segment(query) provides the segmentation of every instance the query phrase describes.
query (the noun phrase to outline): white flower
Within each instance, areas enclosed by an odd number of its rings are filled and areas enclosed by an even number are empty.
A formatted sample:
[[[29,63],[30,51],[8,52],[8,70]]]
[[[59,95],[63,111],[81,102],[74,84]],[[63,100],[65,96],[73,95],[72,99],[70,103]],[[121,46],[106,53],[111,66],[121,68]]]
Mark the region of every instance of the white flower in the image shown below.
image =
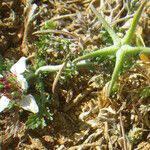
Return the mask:
[[[26,69],[26,62],[27,58],[23,57],[21,57],[11,68],[10,70],[13,74],[18,75],[22,74]]]
[[[20,106],[24,109],[30,111],[32,110],[33,113],[37,113],[39,110],[39,109],[34,98],[31,94],[27,94],[29,95],[23,96],[23,98],[20,102]]]
[[[8,105],[10,101],[11,100],[6,97],[6,96],[2,96],[0,99],[0,112],[1,112],[6,108],[7,108]]]
[[[18,62],[13,65],[10,70],[17,78],[17,80],[20,85],[22,89],[23,90],[27,90],[28,88],[28,84],[26,80],[22,74],[26,69],[26,62],[27,58],[23,57],[21,57],[18,61]],[[35,113],[39,112],[39,109],[34,98],[31,94],[25,95],[22,94],[21,99],[18,103],[21,108],[22,106],[22,108],[31,112]],[[1,112],[6,108],[7,108],[9,103],[11,100],[2,93],[0,93],[0,112]],[[0,73],[0,78],[4,78],[3,77]]]
[[[26,80],[23,75],[18,75],[17,78],[18,83],[19,82],[22,89],[23,90],[27,90],[28,88],[28,84]]]
[[[23,57],[21,57],[18,61],[18,62],[13,65],[10,70],[13,74],[17,76],[17,79],[21,86],[21,87],[23,90],[27,90],[28,88],[28,84],[26,80],[23,76],[22,74],[26,69],[26,62],[27,58]]]

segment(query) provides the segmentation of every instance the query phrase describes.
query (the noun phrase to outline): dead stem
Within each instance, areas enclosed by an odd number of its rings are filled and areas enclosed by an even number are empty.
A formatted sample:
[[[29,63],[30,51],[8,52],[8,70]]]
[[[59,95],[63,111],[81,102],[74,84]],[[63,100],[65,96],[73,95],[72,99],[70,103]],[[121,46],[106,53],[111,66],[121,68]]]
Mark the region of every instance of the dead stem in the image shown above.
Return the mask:
[[[67,64],[69,56],[70,56],[70,52],[66,57],[66,60],[65,58],[64,62],[58,72],[53,82],[52,89],[52,90],[54,101],[56,105],[56,107],[59,107],[59,98],[58,93],[59,95],[58,88],[58,82],[61,75]]]
[[[26,58],[29,59],[34,58],[36,54],[34,53],[33,53]]]
[[[123,7],[119,12],[113,19],[114,20],[118,20],[116,19],[120,18],[121,15],[125,9],[125,6],[123,6]]]
[[[51,19],[46,21],[46,22],[42,22],[40,25],[41,26],[42,26],[47,22],[51,21],[57,21],[61,19],[70,18],[68,17],[73,17],[77,16],[76,12],[75,14],[71,14],[63,15],[51,18]]]
[[[25,9],[25,13],[26,15],[24,21],[24,26],[23,37],[21,46],[21,50],[23,53],[23,54],[27,56],[28,52],[27,41],[28,32],[30,28],[31,24],[32,20],[33,22],[34,13],[37,7],[37,5],[33,4],[35,5],[29,4],[28,4]]]
[[[74,146],[68,149],[69,150],[74,150],[82,148],[87,148],[99,146],[101,145],[103,140],[99,141],[101,142],[95,142],[91,143],[83,144],[76,146]]]
[[[66,112],[70,110],[71,108],[75,106],[80,102],[93,91],[94,91],[95,88],[90,86],[91,87],[86,88],[83,92],[78,95],[77,96],[72,102],[72,103],[66,106],[64,106],[64,112]]]
[[[64,3],[70,4],[78,2],[81,2],[81,0],[71,0],[67,2]]]
[[[121,18],[112,22],[112,27],[116,25],[116,24],[129,19],[133,17],[135,15],[133,14],[131,15],[129,15],[123,18]]]
[[[33,33],[33,35],[42,34],[52,34],[50,33],[56,34],[60,34],[71,37],[75,39],[79,39],[79,37],[74,34],[73,34],[69,32],[56,30],[43,30],[41,31],[37,31]]]
[[[105,130],[104,128],[104,133],[105,137],[109,144],[108,143],[110,150],[114,150],[113,149],[112,141],[110,137],[109,132],[108,122],[104,122]]]
[[[123,125],[122,115],[120,111],[120,124],[122,136],[123,138],[124,150],[127,150],[127,143],[125,135],[124,124]]]
[[[88,6],[86,10],[87,12],[90,8],[90,4],[91,5],[97,0],[92,0]]]

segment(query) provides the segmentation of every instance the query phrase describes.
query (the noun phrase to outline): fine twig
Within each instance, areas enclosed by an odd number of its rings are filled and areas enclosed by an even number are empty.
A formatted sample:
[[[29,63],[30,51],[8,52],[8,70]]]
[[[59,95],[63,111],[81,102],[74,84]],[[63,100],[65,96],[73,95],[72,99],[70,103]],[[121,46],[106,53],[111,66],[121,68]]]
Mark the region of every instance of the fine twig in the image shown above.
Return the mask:
[[[124,150],[127,150],[127,143],[125,135],[124,127],[122,117],[121,111],[120,113],[120,124],[122,136],[123,138]]]
[[[58,88],[58,82],[61,75],[67,64],[69,56],[70,56],[70,52],[66,57],[66,60],[65,58],[64,62],[60,68],[53,82],[52,89],[53,97],[56,105],[59,106],[59,98],[58,93],[59,95]]]
[[[68,148],[68,150],[76,150],[80,148],[87,148],[92,147],[101,146],[101,145],[103,141],[103,140],[99,142],[96,142],[84,144],[79,145]]]
[[[42,26],[48,22],[53,21],[57,21],[61,19],[70,18],[68,17],[73,17],[77,16],[76,12],[75,14],[68,14],[55,17],[51,18],[52,19],[45,21],[47,22],[43,22],[39,25]]]
[[[46,34],[58,34],[68,36],[75,39],[79,39],[79,37],[74,34],[73,34],[69,32],[57,30],[40,30],[42,31],[37,31],[33,33],[33,35]]]

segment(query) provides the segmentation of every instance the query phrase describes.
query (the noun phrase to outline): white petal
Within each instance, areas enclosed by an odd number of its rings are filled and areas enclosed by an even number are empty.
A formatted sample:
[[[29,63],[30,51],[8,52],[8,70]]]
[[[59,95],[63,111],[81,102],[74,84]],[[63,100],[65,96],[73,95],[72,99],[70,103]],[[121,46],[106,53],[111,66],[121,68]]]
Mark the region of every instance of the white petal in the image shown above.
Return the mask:
[[[38,113],[39,112],[39,108],[37,104],[36,103],[35,99],[34,98],[31,94],[24,96],[22,100],[20,102],[20,106],[24,109],[34,113]]]
[[[7,108],[8,105],[10,101],[10,99],[5,96],[2,96],[0,99],[0,112],[1,112],[6,108]]]
[[[26,62],[27,58],[23,57],[21,57],[11,68],[10,70],[13,74],[18,75],[19,75],[25,71],[26,69]]]
[[[27,90],[28,88],[28,84],[26,80],[23,75],[18,75],[17,78],[18,82],[20,83],[21,87],[23,90]]]
[[[4,78],[3,77],[0,73],[0,78]]]

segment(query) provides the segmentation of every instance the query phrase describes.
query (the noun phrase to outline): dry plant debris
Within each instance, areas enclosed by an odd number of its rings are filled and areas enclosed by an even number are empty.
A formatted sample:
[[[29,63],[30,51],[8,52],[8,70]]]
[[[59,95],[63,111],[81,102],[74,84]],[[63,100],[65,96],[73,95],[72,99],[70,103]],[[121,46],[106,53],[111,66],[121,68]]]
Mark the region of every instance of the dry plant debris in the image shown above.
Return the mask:
[[[109,70],[108,65],[114,66],[109,60],[98,66],[96,63],[94,71],[89,72],[88,69],[81,69],[79,74],[75,74],[72,78],[64,81],[65,72],[63,67],[57,75],[49,75],[45,77],[46,92],[51,94],[54,100],[56,95],[59,103],[52,103],[53,120],[46,127],[33,130],[28,130],[25,123],[29,114],[19,109],[7,110],[0,114],[0,145],[2,149],[24,149],[31,150],[38,149],[49,150],[53,149],[60,150],[77,150],[81,149],[98,150],[111,150],[115,149],[134,150],[149,150],[150,148],[150,95],[150,57],[147,55],[141,55],[138,61],[134,62],[133,66],[119,77],[117,87],[118,91],[113,93],[111,99],[106,96],[109,81],[111,77],[112,69]],[[96,8],[100,9],[104,17],[115,29],[120,37],[124,35],[130,24],[130,18],[133,18],[135,11],[139,6],[141,1],[137,0],[130,1],[126,0],[76,0],[43,0],[39,1],[21,0],[2,0],[0,3],[0,48],[2,57],[9,59],[13,56],[16,60],[20,57],[24,55],[28,57],[32,66],[36,63],[36,51],[37,53],[36,42],[49,32],[51,36],[46,39],[48,44],[52,38],[59,44],[60,39],[67,40],[72,44],[68,57],[67,56],[68,52],[64,51],[57,51],[58,47],[53,44],[47,46],[45,58],[48,64],[58,64],[62,60],[68,62],[68,58],[75,58],[79,55],[84,53],[84,49],[90,52],[99,47],[109,46],[112,42],[106,32],[102,27],[93,14],[90,9],[91,4]],[[149,36],[150,30],[150,2],[148,1],[135,34],[133,44],[150,47],[150,42]],[[56,81],[53,83],[53,78]]]

